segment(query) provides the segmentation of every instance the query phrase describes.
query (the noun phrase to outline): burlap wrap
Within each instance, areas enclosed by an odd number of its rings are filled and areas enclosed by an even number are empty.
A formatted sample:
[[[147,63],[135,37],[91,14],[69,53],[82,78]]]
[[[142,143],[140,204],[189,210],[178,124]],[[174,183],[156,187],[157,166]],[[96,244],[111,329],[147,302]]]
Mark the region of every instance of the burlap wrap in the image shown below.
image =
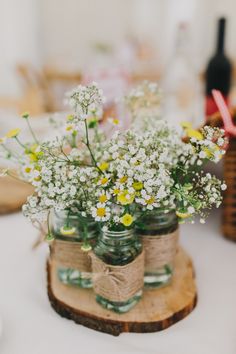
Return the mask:
[[[161,268],[167,264],[173,263],[177,251],[178,237],[179,232],[177,228],[177,230],[169,234],[152,236],[146,235],[141,236],[144,250],[145,254],[145,271],[148,272],[156,271],[157,269]]]
[[[122,302],[126,301],[131,298],[143,287],[144,265],[144,252],[142,252],[135,260],[128,264],[123,266],[117,266],[109,265],[105,263],[93,254],[91,256],[92,260],[93,280],[93,287],[96,294],[101,296],[106,299],[116,302]]]
[[[55,239],[51,246],[51,259],[56,262],[58,266],[65,268],[75,269],[84,272],[91,272],[91,259],[88,253],[81,250],[82,242],[76,242],[66,241]]]

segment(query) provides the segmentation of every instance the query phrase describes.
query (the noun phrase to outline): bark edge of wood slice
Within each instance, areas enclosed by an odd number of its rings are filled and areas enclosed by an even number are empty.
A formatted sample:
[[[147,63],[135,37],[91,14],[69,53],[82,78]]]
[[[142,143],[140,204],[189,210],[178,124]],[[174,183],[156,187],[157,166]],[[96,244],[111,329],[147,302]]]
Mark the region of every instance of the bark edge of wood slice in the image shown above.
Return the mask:
[[[158,289],[144,290],[143,297],[137,305],[130,311],[124,314],[118,314],[103,308],[95,302],[95,295],[92,289],[83,289],[62,284],[57,277],[55,266],[51,261],[47,261],[48,296],[52,307],[59,315],[65,318],[70,319],[77,323],[92,329],[117,336],[123,332],[128,332],[145,333],[161,331],[167,328],[186,317],[195,308],[197,301],[197,293],[195,281],[195,275],[191,259],[184,250],[180,247],[175,260],[175,271],[171,285]]]

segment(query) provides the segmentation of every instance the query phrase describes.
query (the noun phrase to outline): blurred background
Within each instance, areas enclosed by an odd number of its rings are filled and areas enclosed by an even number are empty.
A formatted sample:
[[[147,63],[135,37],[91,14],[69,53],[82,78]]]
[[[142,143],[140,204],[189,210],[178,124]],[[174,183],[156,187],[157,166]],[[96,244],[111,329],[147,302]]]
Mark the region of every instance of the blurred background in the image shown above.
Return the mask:
[[[81,82],[85,83],[91,80],[99,82],[108,97],[108,103],[120,95],[132,84],[143,79],[158,80],[164,92],[164,102],[163,106],[165,117],[175,122],[185,119],[191,120],[197,126],[204,120],[204,100],[205,88],[204,75],[210,57],[215,53],[217,37],[217,20],[224,15],[226,19],[226,30],[224,48],[233,65],[236,58],[236,42],[233,37],[236,30],[235,12],[236,6],[235,0],[63,0],[1,0],[0,5],[0,79],[0,132],[8,115],[12,117],[26,110],[36,116],[65,109],[63,102],[64,92]],[[234,103],[234,78],[232,73],[231,92],[231,102]]]

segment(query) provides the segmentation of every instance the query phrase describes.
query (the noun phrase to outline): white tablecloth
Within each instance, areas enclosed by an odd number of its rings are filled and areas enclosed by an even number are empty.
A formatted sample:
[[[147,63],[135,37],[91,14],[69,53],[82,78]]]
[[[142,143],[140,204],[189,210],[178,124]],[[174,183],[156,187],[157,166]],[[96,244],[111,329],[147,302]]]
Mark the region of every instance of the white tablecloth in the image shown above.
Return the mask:
[[[36,251],[32,251],[31,247],[37,233],[29,223],[20,213],[0,217],[0,315],[3,321],[3,331],[0,341],[0,354],[7,354],[112,354],[128,354],[132,353],[153,354],[236,354],[236,244],[222,238],[219,230],[220,212],[213,214],[205,225],[184,225],[181,229],[181,243],[193,258],[196,271],[198,290],[198,303],[196,308],[189,316],[168,329],[158,333],[142,334],[127,333],[116,337],[94,331],[62,318],[52,309],[47,298],[46,287],[45,264],[47,253],[47,245],[40,246]]]

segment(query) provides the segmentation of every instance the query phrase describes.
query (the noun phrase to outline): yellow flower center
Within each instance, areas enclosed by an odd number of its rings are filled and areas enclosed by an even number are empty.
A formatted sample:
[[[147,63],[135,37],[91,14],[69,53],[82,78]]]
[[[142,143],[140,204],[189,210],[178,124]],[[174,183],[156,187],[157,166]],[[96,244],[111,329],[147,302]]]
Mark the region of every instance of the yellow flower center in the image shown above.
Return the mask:
[[[100,180],[101,185],[105,185],[108,181],[108,178],[105,177]]]
[[[97,216],[102,217],[104,217],[106,215],[106,211],[105,208],[97,208],[97,212],[96,210]]]
[[[119,189],[115,188],[113,191],[113,193],[114,195],[118,195],[120,191]]]
[[[155,202],[155,198],[153,197],[149,198],[151,199],[146,200],[146,203],[150,205],[154,203]]]
[[[121,220],[120,218],[122,224],[125,226],[129,226],[133,223],[133,219],[132,215],[128,214],[127,212],[125,215],[124,214],[122,218],[121,216]]]
[[[119,121],[120,123],[119,119],[114,118],[113,120],[113,124],[118,125],[119,125]]]
[[[26,173],[30,173],[31,172],[31,168],[30,167],[26,167],[25,170]]]
[[[104,193],[104,195],[102,195],[99,197],[99,201],[102,203],[105,203],[107,201],[107,197]]]

